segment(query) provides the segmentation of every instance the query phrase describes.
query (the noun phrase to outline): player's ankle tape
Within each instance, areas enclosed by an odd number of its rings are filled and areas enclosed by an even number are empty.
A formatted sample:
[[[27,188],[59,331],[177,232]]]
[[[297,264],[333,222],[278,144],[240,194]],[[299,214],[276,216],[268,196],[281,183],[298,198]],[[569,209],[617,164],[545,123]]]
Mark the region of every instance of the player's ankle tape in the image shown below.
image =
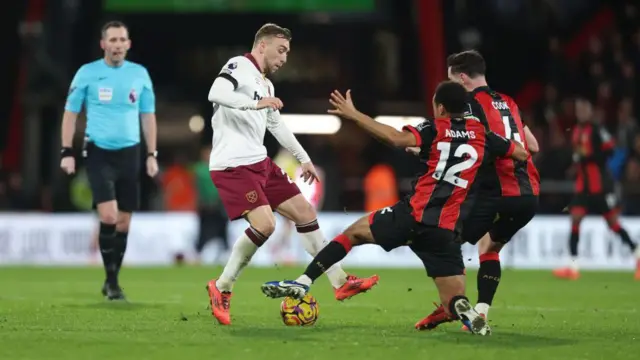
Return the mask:
[[[350,241],[349,237],[344,234],[339,234],[333,241],[339,244],[344,248],[347,253],[351,250],[353,246]]]
[[[480,255],[479,259],[480,263],[487,261],[500,261],[500,258],[499,253],[495,252],[490,252]]]
[[[100,236],[112,237],[116,235],[116,225],[114,224],[108,224],[100,222],[99,233]]]

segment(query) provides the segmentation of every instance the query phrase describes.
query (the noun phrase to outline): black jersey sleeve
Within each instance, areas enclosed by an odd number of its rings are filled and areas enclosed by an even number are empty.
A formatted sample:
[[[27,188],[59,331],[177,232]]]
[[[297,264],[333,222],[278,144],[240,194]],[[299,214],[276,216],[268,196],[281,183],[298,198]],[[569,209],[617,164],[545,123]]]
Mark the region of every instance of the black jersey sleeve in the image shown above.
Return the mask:
[[[488,150],[493,156],[498,157],[508,157],[512,155],[515,149],[515,143],[503,137],[492,131],[486,131],[486,146]]]

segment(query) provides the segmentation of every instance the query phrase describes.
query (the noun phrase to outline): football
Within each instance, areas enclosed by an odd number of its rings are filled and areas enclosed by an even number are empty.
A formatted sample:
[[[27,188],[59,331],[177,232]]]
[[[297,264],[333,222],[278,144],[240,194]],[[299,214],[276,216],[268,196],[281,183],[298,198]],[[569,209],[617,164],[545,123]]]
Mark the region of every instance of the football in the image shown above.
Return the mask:
[[[283,323],[288,326],[310,326],[316,323],[319,315],[319,307],[315,298],[311,294],[306,294],[303,299],[300,300],[289,297],[284,298],[281,304],[280,312]]]

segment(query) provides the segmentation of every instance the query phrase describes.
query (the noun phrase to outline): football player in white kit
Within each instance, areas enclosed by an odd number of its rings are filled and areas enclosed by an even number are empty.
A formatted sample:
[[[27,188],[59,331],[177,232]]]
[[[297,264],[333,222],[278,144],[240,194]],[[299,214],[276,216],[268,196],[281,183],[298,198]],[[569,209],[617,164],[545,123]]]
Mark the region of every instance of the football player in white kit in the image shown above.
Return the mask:
[[[243,218],[250,224],[242,236],[236,240],[229,259],[221,275],[207,284],[213,316],[223,325],[229,325],[231,321],[229,312],[233,286],[242,269],[248,264],[252,256],[274,231],[276,222],[273,210],[293,221],[307,251],[310,255],[315,256],[327,243],[318,226],[316,212],[300,192],[294,181],[270,159],[263,144],[265,132],[267,128],[283,147],[292,153],[301,164],[302,178],[311,183],[319,178],[308,155],[291,132],[281,120],[279,111],[283,105],[282,101],[274,96],[274,86],[266,76],[275,72],[285,64],[290,49],[291,31],[273,24],[266,24],[257,31],[251,53],[231,58],[224,66],[211,87],[208,98],[213,104],[214,113],[212,118],[213,138],[209,169],[212,181],[217,188],[230,220]],[[343,300],[368,290],[378,282],[378,275],[367,278],[359,278],[347,274],[336,264],[326,272],[338,300]]]

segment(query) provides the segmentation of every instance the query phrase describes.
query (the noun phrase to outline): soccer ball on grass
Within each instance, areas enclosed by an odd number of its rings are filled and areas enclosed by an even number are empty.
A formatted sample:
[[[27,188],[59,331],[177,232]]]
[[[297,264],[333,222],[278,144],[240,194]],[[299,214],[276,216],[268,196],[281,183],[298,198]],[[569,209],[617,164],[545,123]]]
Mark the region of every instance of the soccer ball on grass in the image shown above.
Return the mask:
[[[300,300],[289,297],[284,298],[281,304],[280,312],[284,324],[288,326],[311,326],[317,321],[319,313],[319,307],[315,298],[309,294],[307,294]]]

